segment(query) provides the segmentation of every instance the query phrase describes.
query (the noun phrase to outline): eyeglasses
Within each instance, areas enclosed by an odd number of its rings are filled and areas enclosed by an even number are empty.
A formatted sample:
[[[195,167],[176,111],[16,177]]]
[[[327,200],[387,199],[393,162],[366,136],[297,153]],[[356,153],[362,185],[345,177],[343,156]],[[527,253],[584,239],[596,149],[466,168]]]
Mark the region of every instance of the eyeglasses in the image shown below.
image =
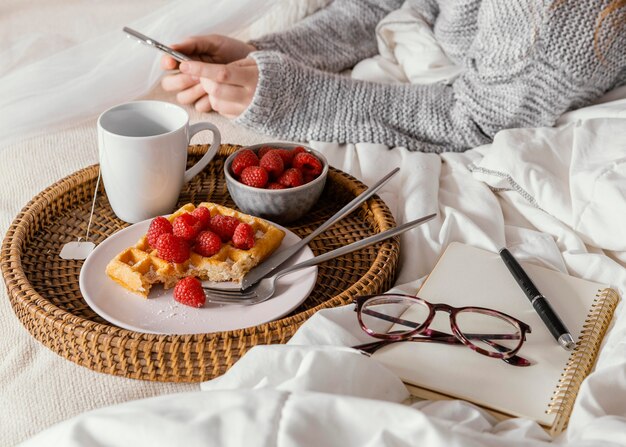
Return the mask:
[[[531,332],[530,326],[511,316],[495,310],[479,307],[455,307],[445,304],[432,304],[416,296],[397,294],[358,296],[354,301],[358,320],[363,330],[380,341],[365,344],[354,347],[370,354],[382,347],[400,341],[445,343],[450,344],[462,344],[483,355],[503,360],[515,366],[530,366],[530,361],[516,355],[526,338],[526,334]],[[445,333],[429,328],[437,311],[448,312],[452,334]]]

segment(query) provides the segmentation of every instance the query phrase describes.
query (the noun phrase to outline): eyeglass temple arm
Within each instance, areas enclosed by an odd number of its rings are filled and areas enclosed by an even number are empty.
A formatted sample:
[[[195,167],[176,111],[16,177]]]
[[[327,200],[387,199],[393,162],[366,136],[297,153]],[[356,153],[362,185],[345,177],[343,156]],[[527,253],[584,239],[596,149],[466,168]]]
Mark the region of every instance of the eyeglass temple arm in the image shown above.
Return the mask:
[[[379,340],[358,345],[352,347],[352,348],[367,351],[372,354],[376,350],[384,346],[398,342],[406,341],[425,342],[430,342],[446,344],[464,344],[454,336],[448,336],[446,337],[435,337],[431,338],[423,337],[411,337],[406,339],[400,340]]]
[[[432,337],[413,337],[402,340],[381,340],[354,346],[351,348],[359,350],[365,354],[370,355],[377,351],[379,349],[390,344],[394,343],[407,341],[412,342],[429,342],[447,344],[464,344],[455,337],[444,333],[439,333],[444,336]],[[517,355],[515,355],[505,359],[500,359],[505,362],[514,366],[524,367],[532,364],[530,361]],[[482,341],[490,345],[494,348],[502,352],[507,349],[488,340],[484,340]]]
[[[415,322],[392,316],[385,314],[369,309],[365,309],[360,312],[392,323],[399,324],[403,325],[407,327],[416,328],[420,326]]]

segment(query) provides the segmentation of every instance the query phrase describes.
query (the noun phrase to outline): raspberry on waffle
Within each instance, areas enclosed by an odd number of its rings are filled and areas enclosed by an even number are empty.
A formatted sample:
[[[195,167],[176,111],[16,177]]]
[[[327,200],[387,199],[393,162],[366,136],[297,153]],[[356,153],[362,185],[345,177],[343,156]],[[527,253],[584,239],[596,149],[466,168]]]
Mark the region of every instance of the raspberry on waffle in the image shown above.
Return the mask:
[[[282,230],[262,219],[257,218],[217,204],[205,202],[197,207],[206,207],[210,212],[212,217],[218,214],[237,218],[238,220],[251,226],[254,231],[254,245],[249,249],[237,249],[231,241],[222,244],[220,250],[210,257],[200,255],[192,250],[189,259],[181,263],[169,262],[158,257],[157,250],[151,247],[145,235],[135,245],[124,250],[109,262],[106,268],[107,275],[113,280],[127,289],[147,298],[153,284],[162,283],[166,289],[173,287],[180,278],[192,276],[205,280],[221,282],[226,281],[240,282],[247,272],[270,256],[281,244],[285,234]],[[167,218],[171,222],[183,214],[192,212],[197,208],[192,204],[186,204]]]

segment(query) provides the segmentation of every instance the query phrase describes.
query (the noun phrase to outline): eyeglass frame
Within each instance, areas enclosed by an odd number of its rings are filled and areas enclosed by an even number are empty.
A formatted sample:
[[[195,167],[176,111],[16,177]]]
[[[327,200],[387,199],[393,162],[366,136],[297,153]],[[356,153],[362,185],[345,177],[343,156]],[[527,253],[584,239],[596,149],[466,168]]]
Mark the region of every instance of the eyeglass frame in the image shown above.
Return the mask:
[[[456,307],[443,303],[432,303],[418,296],[403,294],[375,294],[355,297],[353,301],[357,314],[357,318],[362,329],[371,336],[382,340],[399,341],[407,340],[416,335],[421,335],[427,331],[435,316],[437,311],[442,311],[448,313],[452,335],[469,348],[485,356],[504,360],[515,356],[526,340],[526,335],[532,331],[529,325],[514,317],[503,312],[488,308],[473,306]],[[429,310],[427,318],[413,330],[400,334],[382,334],[367,328],[362,319],[362,308],[366,301],[372,298],[385,296],[407,298],[425,304]],[[473,344],[459,329],[456,320],[456,316],[459,312],[476,310],[480,313],[507,320],[518,327],[520,333],[518,346],[514,349],[505,353],[488,351]],[[417,323],[382,314],[385,320],[394,323],[412,327]],[[488,339],[496,338],[514,340],[509,338],[505,334],[501,334],[496,337],[485,337],[492,334],[479,334]]]

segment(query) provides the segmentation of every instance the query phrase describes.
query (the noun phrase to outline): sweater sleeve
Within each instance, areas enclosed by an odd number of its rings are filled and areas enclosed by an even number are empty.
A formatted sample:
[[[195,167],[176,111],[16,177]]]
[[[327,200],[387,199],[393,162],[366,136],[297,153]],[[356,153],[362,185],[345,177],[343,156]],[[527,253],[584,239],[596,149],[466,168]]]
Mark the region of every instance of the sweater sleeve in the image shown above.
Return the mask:
[[[453,123],[452,105],[455,101],[453,89],[443,85],[419,86],[407,84],[381,84],[356,80],[337,74],[325,72],[301,65],[282,53],[261,51],[250,54],[259,66],[259,79],[256,92],[251,104],[235,122],[258,131],[281,138],[299,141],[319,141],[345,143],[367,142],[406,147],[413,150],[432,151],[453,150],[479,144],[487,140],[485,136],[468,127],[471,123]]]
[[[377,53],[377,43],[375,35],[375,29],[380,20],[390,12],[400,7],[403,0],[336,0],[327,6],[301,21],[287,31],[268,35],[249,42],[260,50],[276,51],[286,54],[295,60],[309,66],[327,71],[338,72],[353,66],[359,61]]]
[[[360,81],[308,67],[281,53],[260,51],[251,54],[259,66],[259,82],[251,106],[236,120],[247,127],[282,138],[303,141],[311,140],[343,143],[371,142],[425,151],[461,151],[492,141],[495,134],[501,129],[552,125],[564,111],[585,105],[608,90],[623,83],[626,54],[619,49],[626,47],[626,33],[609,34],[599,42],[605,44],[604,60],[599,59],[594,51],[593,36],[594,24],[585,22],[589,13],[582,8],[574,16],[571,7],[553,12],[540,36],[536,36],[532,27],[516,29],[502,20],[522,15],[525,11],[485,11],[479,22],[479,33],[468,55],[465,72],[451,85],[380,84]],[[525,32],[529,33],[529,40],[511,40]],[[514,9],[520,5],[512,1]],[[499,19],[499,28],[493,28]]]

